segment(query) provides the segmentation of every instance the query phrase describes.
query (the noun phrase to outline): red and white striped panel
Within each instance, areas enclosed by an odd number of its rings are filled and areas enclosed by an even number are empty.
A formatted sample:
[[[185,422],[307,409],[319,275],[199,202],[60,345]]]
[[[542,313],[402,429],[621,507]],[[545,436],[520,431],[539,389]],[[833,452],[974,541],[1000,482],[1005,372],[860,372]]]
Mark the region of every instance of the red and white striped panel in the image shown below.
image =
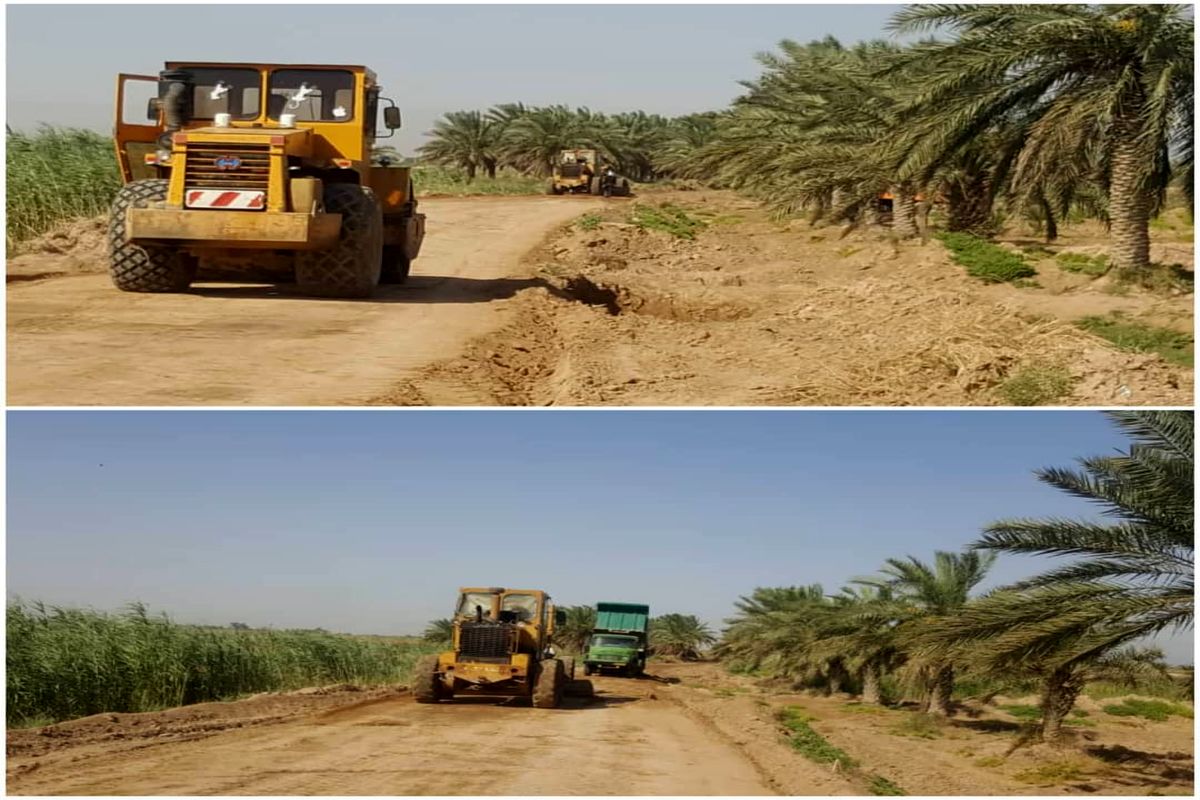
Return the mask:
[[[258,210],[264,208],[265,192],[249,190],[234,191],[220,190],[189,190],[185,192],[185,207],[191,208],[237,209],[242,210]]]

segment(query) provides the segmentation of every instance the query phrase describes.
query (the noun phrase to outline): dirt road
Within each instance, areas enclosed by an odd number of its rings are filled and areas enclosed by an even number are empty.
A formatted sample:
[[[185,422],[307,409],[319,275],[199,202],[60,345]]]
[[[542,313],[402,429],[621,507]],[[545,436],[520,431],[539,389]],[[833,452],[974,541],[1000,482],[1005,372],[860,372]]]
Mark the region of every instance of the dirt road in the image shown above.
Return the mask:
[[[69,266],[64,254],[26,256],[10,267],[8,290],[8,403],[19,405],[320,405],[353,403],[382,393],[409,374],[434,361],[458,355],[466,343],[506,324],[506,298],[540,281],[518,276],[517,261],[553,227],[585,212],[596,201],[523,197],[511,198],[430,199],[422,203],[430,231],[408,285],[383,289],[373,301],[318,300],[294,296],[286,287],[201,283],[191,294],[139,295],[116,292],[104,272],[103,253],[98,247],[82,256],[95,263]]]
[[[664,689],[654,682],[599,677],[595,699],[567,699],[565,707],[547,711],[491,699],[463,700],[435,706],[418,705],[407,695],[393,695],[255,727],[232,727],[206,737],[162,742],[121,735],[39,753],[17,747],[9,734],[8,794],[42,794],[467,795],[761,795],[774,793],[742,751],[659,695]],[[152,715],[121,715],[144,718],[144,726],[154,724]]]

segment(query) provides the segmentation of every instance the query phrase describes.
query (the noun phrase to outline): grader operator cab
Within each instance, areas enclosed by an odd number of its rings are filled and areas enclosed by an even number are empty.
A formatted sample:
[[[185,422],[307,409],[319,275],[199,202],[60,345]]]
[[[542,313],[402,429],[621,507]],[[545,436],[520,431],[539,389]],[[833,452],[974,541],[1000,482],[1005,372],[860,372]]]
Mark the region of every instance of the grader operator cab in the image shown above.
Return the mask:
[[[169,62],[158,76],[120,74],[117,81],[115,145],[124,185],[113,204],[109,224],[110,275],[118,289],[139,292],[179,292],[188,289],[198,269],[271,271],[290,274],[305,294],[332,297],[367,297],[380,282],[403,283],[424,239],[425,217],[418,213],[409,168],[371,162],[379,115],[389,135],[402,124],[395,103],[381,96],[375,73],[362,66],[271,65],[236,63]],[[146,111],[130,113],[130,100],[138,91],[148,96]]]
[[[432,703],[460,696],[488,695],[530,697],[534,706],[540,708],[556,708],[566,693],[590,693],[590,682],[574,681],[574,659],[557,657],[552,646],[553,630],[565,620],[564,612],[555,609],[549,596],[542,590],[492,588],[462,588],[453,620],[452,649],[419,662],[414,673],[414,695],[418,703]]]

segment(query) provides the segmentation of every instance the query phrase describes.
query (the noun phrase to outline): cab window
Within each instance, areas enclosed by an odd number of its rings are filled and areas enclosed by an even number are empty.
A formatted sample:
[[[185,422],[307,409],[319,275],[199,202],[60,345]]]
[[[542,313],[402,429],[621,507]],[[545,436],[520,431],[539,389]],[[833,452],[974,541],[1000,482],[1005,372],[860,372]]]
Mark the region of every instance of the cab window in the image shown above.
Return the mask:
[[[538,605],[537,596],[526,594],[508,594],[503,597],[501,603],[501,611],[512,612],[517,620],[523,622],[533,622],[537,621]]]
[[[468,592],[461,595],[459,604],[456,613],[461,616],[476,616],[476,606],[482,607],[482,611],[485,618],[491,618],[494,594],[483,592]]]
[[[272,72],[270,77],[268,101],[268,117],[276,121],[283,114],[294,114],[297,121],[348,122],[354,118],[355,76],[349,71],[331,70],[279,69]]]
[[[211,120],[219,113],[230,113],[233,119],[248,120],[258,118],[261,108],[261,75],[257,70],[234,68],[194,68],[185,66],[181,68],[191,74],[192,82],[192,119]]]

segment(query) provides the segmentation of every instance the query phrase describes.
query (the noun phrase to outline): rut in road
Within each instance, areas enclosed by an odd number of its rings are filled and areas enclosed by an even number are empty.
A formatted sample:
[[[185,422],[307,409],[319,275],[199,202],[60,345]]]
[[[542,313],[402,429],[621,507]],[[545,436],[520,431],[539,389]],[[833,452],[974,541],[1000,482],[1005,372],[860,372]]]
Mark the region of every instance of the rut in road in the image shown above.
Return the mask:
[[[433,199],[422,201],[429,233],[408,285],[382,288],[375,299],[364,301],[324,300],[297,296],[290,286],[201,284],[185,295],[140,295],[117,291],[104,273],[104,253],[98,249],[82,273],[69,274],[67,255],[43,256],[8,277],[8,403],[18,405],[348,405],[378,395],[429,363],[458,355],[469,341],[507,324],[508,298],[542,282],[521,272],[520,259],[550,231],[603,201],[537,197]],[[464,396],[457,401],[469,404],[482,399]]]
[[[482,697],[425,707],[404,696],[338,709],[281,724],[234,730],[206,738],[129,749],[84,747],[84,752],[45,757],[37,769],[9,776],[9,794],[104,794],[533,795],[611,794],[624,795],[766,795],[774,792],[743,754],[670,702],[654,699],[642,683],[599,678],[595,700],[567,699],[565,707],[548,711]]]

